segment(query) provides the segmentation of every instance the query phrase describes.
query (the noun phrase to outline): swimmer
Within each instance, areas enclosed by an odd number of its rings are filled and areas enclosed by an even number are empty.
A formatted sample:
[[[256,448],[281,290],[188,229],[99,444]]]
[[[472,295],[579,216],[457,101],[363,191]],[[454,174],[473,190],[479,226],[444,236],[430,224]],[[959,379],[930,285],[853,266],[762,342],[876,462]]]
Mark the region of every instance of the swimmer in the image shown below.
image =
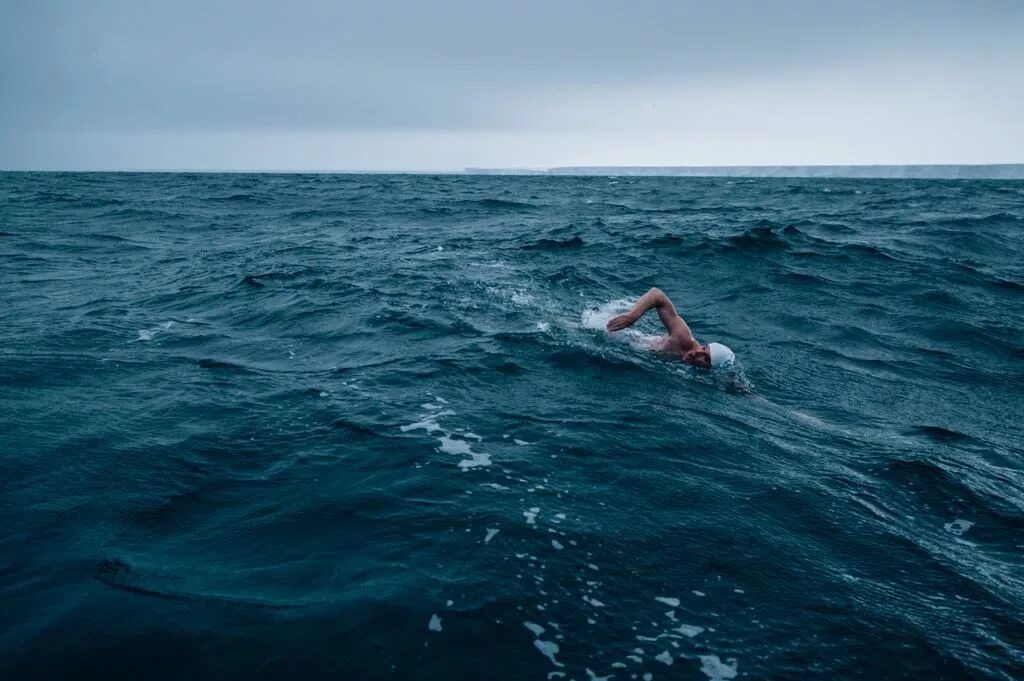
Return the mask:
[[[616,332],[632,326],[651,308],[656,308],[660,319],[669,334],[658,340],[653,347],[660,353],[679,359],[688,364],[703,368],[727,368],[735,362],[735,355],[727,346],[714,342],[702,345],[694,337],[688,325],[679,315],[667,295],[658,288],[652,288],[639,299],[629,312],[613,317],[607,324],[607,331]]]

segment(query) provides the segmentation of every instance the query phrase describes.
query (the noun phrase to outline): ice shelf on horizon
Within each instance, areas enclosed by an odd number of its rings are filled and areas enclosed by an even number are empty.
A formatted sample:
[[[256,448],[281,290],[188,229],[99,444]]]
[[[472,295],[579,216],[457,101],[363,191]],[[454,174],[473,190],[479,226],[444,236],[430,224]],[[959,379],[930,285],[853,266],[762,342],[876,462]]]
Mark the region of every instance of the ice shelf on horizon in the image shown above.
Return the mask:
[[[530,175],[658,176],[725,177],[850,178],[907,179],[1024,179],[1024,164],[984,164],[968,165],[946,164],[942,165],[784,165],[762,166],[572,166],[536,169],[522,168],[465,168],[465,174]]]

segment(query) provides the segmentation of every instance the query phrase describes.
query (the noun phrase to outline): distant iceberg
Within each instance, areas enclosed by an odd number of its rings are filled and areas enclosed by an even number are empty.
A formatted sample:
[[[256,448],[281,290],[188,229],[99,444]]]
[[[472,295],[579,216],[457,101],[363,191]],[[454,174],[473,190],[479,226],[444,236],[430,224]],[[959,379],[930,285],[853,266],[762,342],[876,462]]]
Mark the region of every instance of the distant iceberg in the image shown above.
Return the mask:
[[[944,165],[817,165],[729,166],[575,166],[544,169],[506,169],[466,168],[466,174],[624,176],[749,177],[812,178],[915,179],[1024,179],[1024,164],[989,164],[963,165],[948,164]]]

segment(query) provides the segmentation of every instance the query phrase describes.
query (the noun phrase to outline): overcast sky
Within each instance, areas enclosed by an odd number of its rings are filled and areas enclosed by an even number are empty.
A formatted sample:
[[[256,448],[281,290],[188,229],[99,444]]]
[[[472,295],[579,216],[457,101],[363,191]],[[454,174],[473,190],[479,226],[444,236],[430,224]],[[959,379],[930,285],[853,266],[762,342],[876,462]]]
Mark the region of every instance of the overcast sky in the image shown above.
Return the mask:
[[[1024,0],[751,1],[705,0],[454,0],[359,0],[0,0],[0,169],[458,169],[469,166],[941,163],[1024,162]]]

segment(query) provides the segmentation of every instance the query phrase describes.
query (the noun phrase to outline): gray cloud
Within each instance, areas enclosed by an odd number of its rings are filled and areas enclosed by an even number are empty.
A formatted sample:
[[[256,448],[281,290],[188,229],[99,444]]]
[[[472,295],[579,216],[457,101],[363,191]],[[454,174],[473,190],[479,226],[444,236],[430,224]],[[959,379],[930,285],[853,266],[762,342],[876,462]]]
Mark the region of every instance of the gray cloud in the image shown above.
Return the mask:
[[[560,1],[480,2],[266,2],[7,1],[0,3],[7,20],[0,24],[0,167],[61,162],[60,144],[67,146],[65,165],[114,165],[130,145],[151,149],[152,167],[132,152],[130,162],[153,168],[169,161],[160,144],[195,149],[187,167],[231,167],[246,155],[233,145],[254,145],[265,152],[263,167],[283,167],[289,158],[272,140],[318,138],[342,155],[331,167],[355,166],[333,140],[379,140],[432,138],[462,149],[456,131],[481,139],[515,139],[548,161],[550,132],[566,132],[565,153],[555,162],[578,163],[586,150],[569,143],[589,131],[603,136],[605,146],[658,163],[666,147],[681,155],[675,163],[704,162],[782,162],[778,142],[817,140],[822,157],[799,162],[842,162],[847,141],[875,162],[895,144],[906,151],[898,161],[922,160],[933,152],[945,121],[954,161],[1024,159],[1019,113],[1024,95],[1019,73],[1024,65],[1024,6],[1017,2],[810,2]],[[456,167],[480,154],[446,154],[441,144],[432,167]],[[397,149],[380,156],[395,167],[425,164]],[[719,160],[704,159],[708,137],[718,140]],[[515,155],[502,151],[491,162],[502,165]],[[785,130],[795,120],[805,136]],[[972,131],[971,120],[988,127]]]

